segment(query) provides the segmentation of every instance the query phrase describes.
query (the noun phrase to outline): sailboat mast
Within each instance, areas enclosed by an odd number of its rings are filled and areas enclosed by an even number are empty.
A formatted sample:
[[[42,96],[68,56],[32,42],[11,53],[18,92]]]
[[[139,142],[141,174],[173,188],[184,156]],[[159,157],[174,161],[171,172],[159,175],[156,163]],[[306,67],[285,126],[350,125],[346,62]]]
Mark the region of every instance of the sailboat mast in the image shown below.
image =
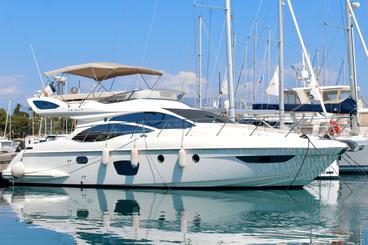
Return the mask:
[[[256,66],[256,62],[257,44],[258,26],[258,22],[256,19],[255,23],[254,36],[254,42],[253,59],[253,102],[255,105],[256,101],[256,97],[257,77],[256,72],[257,74]]]
[[[271,60],[271,29],[269,29],[268,32],[268,39],[266,43],[267,43],[267,50],[268,48],[267,55],[267,82],[271,81],[270,80]],[[269,96],[267,93],[267,103],[269,103]],[[262,102],[263,104],[263,101]]]
[[[198,70],[199,91],[198,97],[199,99],[199,108],[202,108],[202,83],[201,79],[202,75],[202,16],[199,16],[198,19],[199,30],[198,47],[198,58],[199,72]]]
[[[4,131],[4,138],[7,138],[7,127],[10,115],[10,109],[11,109],[10,105],[11,107],[10,103],[11,103],[9,100],[8,105],[6,117],[6,119]]]
[[[234,98],[233,77],[233,64],[232,51],[231,30],[231,19],[230,0],[225,0],[225,7],[226,29],[226,37],[227,55],[227,59],[228,67],[227,71],[228,83],[229,105],[229,120],[233,122],[235,122],[235,117]]]
[[[11,101],[9,101],[9,113],[10,111],[9,116],[9,131],[10,135],[9,138],[11,141],[12,137],[12,124],[11,115],[12,117],[11,108]]]
[[[278,51],[279,55],[278,53],[279,79],[279,126],[280,128],[284,128],[284,76],[283,72],[284,68],[284,40],[283,19],[283,0],[278,0]]]
[[[357,93],[356,74],[355,56],[354,37],[352,18],[352,14],[349,7],[349,2],[346,2],[346,6],[347,34],[347,40],[349,71],[350,90],[351,96],[354,101],[357,101],[358,97]],[[358,122],[357,114],[353,112],[350,116],[352,133],[353,135],[357,135],[359,133]],[[353,10],[353,8],[350,9]]]

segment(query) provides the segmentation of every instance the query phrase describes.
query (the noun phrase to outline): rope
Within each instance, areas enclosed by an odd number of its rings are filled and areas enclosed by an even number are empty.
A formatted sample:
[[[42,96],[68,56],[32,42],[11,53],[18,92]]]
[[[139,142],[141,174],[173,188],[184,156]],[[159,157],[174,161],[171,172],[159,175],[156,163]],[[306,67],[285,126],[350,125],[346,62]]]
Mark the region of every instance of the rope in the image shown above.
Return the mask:
[[[165,181],[161,175],[156,165],[152,164],[156,167],[156,170],[163,184],[170,190],[171,190],[171,189],[167,183]],[[153,170],[151,164],[151,160],[148,155],[146,155],[146,160],[147,158],[152,174],[153,177],[154,179],[155,184],[156,182]],[[147,151],[148,149],[148,143],[147,145],[146,137],[144,137],[144,141],[146,148]]]
[[[307,149],[303,158],[303,160],[294,178],[290,184],[289,184],[288,188],[293,185],[300,172],[303,167],[304,164],[310,148],[310,141],[308,137],[307,136],[308,142],[308,144]]]
[[[321,153],[319,149],[315,146],[308,136],[305,135],[308,140],[312,145],[315,149],[325,161],[326,162],[330,165],[330,162],[326,160],[325,154]],[[342,183],[346,185],[346,187],[351,191],[349,192],[353,192],[353,191],[350,187],[343,179],[343,178],[340,177],[340,175],[338,175],[339,181],[340,179]],[[337,174],[337,171],[332,167],[331,167],[336,174]]]
[[[348,159],[343,156],[342,155],[342,159],[346,161],[350,166],[360,166],[361,168],[361,165],[356,161],[346,152],[345,154],[349,159]],[[359,171],[360,174],[368,176],[367,175],[364,171]],[[349,161],[350,160],[352,161],[352,163]]]

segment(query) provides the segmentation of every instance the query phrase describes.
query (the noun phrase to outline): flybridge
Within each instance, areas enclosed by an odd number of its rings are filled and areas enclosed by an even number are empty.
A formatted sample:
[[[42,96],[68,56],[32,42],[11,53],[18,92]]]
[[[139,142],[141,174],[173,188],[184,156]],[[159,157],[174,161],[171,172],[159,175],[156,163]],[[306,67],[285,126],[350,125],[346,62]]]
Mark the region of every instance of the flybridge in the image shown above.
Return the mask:
[[[184,95],[183,92],[172,90],[159,90],[146,89],[142,90],[135,90],[123,93],[119,93],[103,98],[92,99],[76,102],[67,101],[53,97],[34,97],[28,99],[28,103],[33,110],[38,114],[44,116],[75,116],[90,115],[104,113],[113,113],[131,109],[137,110],[140,108],[161,108],[163,107],[184,108],[188,107],[180,102],[179,102]],[[146,100],[151,100],[148,104]],[[109,103],[109,107],[105,105]],[[64,96],[60,96],[61,99]]]

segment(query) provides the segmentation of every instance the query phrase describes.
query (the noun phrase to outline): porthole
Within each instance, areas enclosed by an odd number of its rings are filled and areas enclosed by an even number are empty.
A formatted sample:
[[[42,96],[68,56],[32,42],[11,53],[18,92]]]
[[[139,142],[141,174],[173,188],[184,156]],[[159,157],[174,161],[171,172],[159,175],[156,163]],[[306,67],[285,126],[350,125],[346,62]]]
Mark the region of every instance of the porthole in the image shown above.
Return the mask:
[[[192,159],[194,163],[198,163],[200,160],[200,158],[198,154],[194,154],[192,157]]]
[[[85,156],[79,156],[76,158],[76,162],[79,164],[84,164],[88,163],[88,158]]]
[[[163,163],[165,159],[163,155],[162,156],[161,154],[157,156],[157,159],[159,163]]]

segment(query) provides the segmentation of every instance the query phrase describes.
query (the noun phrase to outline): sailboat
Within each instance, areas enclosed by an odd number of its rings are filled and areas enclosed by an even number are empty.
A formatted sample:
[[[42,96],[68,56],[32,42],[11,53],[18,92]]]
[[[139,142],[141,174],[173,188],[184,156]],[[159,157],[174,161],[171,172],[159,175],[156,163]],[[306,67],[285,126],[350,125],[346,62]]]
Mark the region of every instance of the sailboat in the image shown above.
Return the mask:
[[[302,68],[299,72],[298,80],[302,83],[302,87],[293,88],[284,90],[285,102],[285,109],[288,113],[286,119],[291,124],[297,124],[297,128],[303,132],[335,138],[349,143],[350,149],[338,161],[339,168],[341,173],[360,173],[368,171],[368,162],[366,161],[368,153],[368,123],[367,119],[368,109],[363,106],[363,101],[359,93],[359,89],[356,84],[355,77],[355,59],[353,36],[353,7],[348,1],[346,2],[348,44],[349,58],[350,86],[343,85],[323,86],[319,86],[320,96],[321,100],[314,100],[311,96],[311,89],[308,85],[310,77],[310,72],[305,69],[304,55],[302,59]],[[267,110],[267,115],[279,109],[278,105],[272,104],[253,104],[253,110]],[[329,114],[322,117],[323,105]],[[265,120],[272,121],[272,116],[268,116]],[[362,40],[364,48],[365,46],[364,40]],[[357,22],[355,27],[359,27]],[[269,87],[272,83],[276,82],[271,81]]]
[[[10,153],[15,152],[16,146],[16,144],[10,139],[7,136],[8,123],[10,123],[10,133],[11,131],[11,115],[10,117],[11,104],[9,100],[8,107],[6,118],[4,133],[3,137],[0,138],[0,153]]]

